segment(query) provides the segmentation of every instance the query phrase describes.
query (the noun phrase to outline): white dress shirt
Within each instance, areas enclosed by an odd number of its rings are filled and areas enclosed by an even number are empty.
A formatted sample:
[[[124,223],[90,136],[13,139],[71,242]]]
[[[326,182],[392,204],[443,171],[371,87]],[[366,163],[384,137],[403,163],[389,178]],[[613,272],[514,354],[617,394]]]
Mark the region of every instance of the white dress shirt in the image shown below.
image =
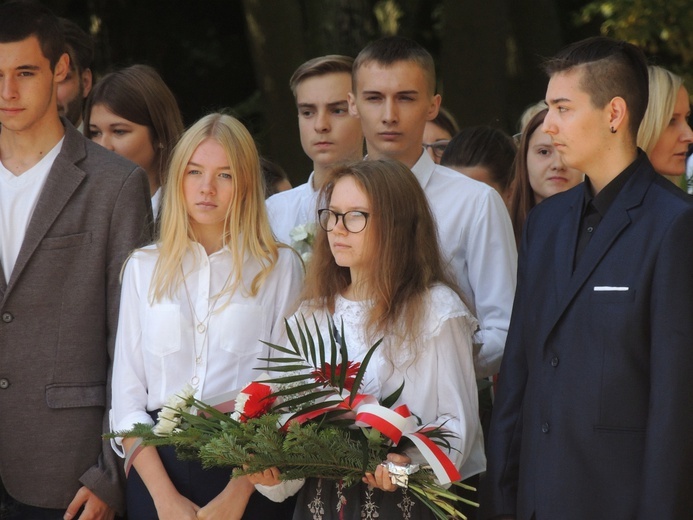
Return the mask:
[[[197,398],[204,400],[238,389],[255,379],[259,372],[253,368],[263,366],[257,357],[266,357],[269,348],[259,341],[285,343],[284,317],[290,312],[302,285],[303,273],[300,261],[294,252],[285,248],[280,249],[277,263],[255,297],[251,297],[240,287],[230,296],[224,296],[213,302],[229,278],[232,261],[230,250],[225,248],[208,256],[200,244],[195,243],[196,254],[188,253],[183,260],[183,271],[189,274],[173,296],[156,303],[150,301],[149,292],[155,266],[159,253],[155,244],[134,252],[125,266],[114,363],[111,426],[114,431],[128,430],[136,423],[153,424],[147,412],[161,408],[169,397],[179,392],[196,377]],[[247,258],[242,269],[243,282],[247,288],[260,268],[255,260]],[[198,330],[198,322],[206,323],[206,331]],[[193,313],[186,292],[186,286],[194,309]]]
[[[5,276],[5,281],[8,283],[25,237],[26,232],[44,186],[54,162],[61,150],[64,139],[63,137],[40,161],[20,175],[15,175],[0,163],[0,260]]]
[[[486,466],[481,425],[478,410],[478,394],[472,356],[472,338],[477,322],[456,294],[447,286],[437,285],[429,291],[422,327],[421,341],[414,361],[403,345],[396,342],[392,350],[385,349],[387,338],[375,351],[369,363],[360,392],[373,395],[381,400],[395,392],[404,383],[402,394],[392,408],[405,404],[413,414],[420,418],[422,425],[442,427],[454,433],[455,437],[449,438],[452,449],[447,454],[465,479],[484,471]],[[366,301],[351,301],[339,296],[335,300],[334,324],[339,332],[343,328],[350,361],[362,361],[368,351],[378,338],[368,338],[365,332],[365,325],[370,303]],[[278,502],[297,492],[303,481],[285,481],[277,486],[255,486],[261,493]],[[327,313],[316,313],[322,337],[328,342],[328,328]],[[426,463],[416,448],[405,451],[414,463]],[[295,315],[305,317],[310,325],[312,311],[303,305]]]
[[[297,226],[317,222],[317,201],[319,192],[313,188],[313,181],[314,173],[311,174],[307,182],[292,189],[275,194],[267,199],[266,205],[271,228],[277,240],[288,245],[293,244],[289,233]]]
[[[478,320],[480,329],[475,337],[475,342],[481,345],[480,351],[475,354],[475,366],[477,379],[497,374],[502,359],[511,313],[516,283],[517,251],[511,223],[506,207],[495,189],[443,166],[436,165],[427,152],[422,149],[422,155],[412,169],[427,197],[437,223],[440,245],[445,259],[449,261],[456,280]]]
[[[163,191],[162,187],[159,187],[153,195],[152,194],[151,200],[153,215],[154,220],[156,221],[160,210]]]

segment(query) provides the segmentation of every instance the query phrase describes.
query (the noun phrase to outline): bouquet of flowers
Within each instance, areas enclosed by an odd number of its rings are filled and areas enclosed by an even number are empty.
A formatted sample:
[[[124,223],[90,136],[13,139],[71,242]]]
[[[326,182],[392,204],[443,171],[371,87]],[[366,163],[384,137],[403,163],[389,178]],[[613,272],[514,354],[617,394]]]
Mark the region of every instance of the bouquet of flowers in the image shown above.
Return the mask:
[[[395,445],[399,450],[413,443],[429,463],[421,468],[413,464],[403,467],[389,463],[388,468],[394,483],[407,488],[440,519],[465,518],[453,505],[458,501],[472,503],[443,487],[450,483],[463,487],[460,474],[441,448],[451,449],[448,439],[454,434],[442,428],[422,428],[404,405],[392,409],[404,386],[379,402],[374,396],[359,393],[367,366],[380,341],[371,347],[361,363],[350,362],[346,344],[331,321],[327,340],[321,335],[316,318],[314,338],[304,318],[296,321],[296,335],[287,320],[286,327],[289,343],[287,347],[267,343],[274,351],[272,357],[260,359],[269,364],[276,377],[264,376],[246,386],[232,400],[227,396],[206,403],[194,398],[195,390],[188,386],[177,396],[172,397],[160,413],[156,426],[138,424],[130,431],[113,433],[114,437],[136,437],[142,440],[137,445],[175,445],[179,456],[199,458],[206,466],[226,466],[235,468],[234,475],[252,474],[277,466],[284,480],[313,477],[340,480],[347,486],[359,481],[366,472],[374,472]],[[137,449],[133,449],[126,459],[126,471]]]

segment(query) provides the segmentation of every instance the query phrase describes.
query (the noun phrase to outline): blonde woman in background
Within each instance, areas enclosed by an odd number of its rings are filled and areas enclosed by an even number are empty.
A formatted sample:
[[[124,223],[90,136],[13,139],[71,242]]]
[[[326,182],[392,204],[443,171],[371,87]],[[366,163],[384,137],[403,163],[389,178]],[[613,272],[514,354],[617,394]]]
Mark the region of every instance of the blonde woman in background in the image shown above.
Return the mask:
[[[690,99],[681,77],[661,67],[649,65],[649,99],[647,109],[637,135],[637,145],[646,152],[655,170],[679,186],[686,169],[686,159],[689,146],[693,141],[693,131],[687,122],[690,113]]]

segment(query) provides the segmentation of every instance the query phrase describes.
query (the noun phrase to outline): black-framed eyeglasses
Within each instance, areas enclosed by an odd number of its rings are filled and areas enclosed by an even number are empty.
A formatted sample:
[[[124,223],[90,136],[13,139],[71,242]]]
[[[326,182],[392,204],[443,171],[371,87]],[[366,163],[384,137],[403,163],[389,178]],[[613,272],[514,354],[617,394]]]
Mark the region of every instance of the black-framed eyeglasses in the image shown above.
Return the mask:
[[[431,150],[435,157],[441,158],[444,152],[450,141],[450,140],[446,139],[438,140],[432,143],[423,143],[424,148]]]
[[[348,211],[344,213],[338,213],[329,209],[326,208],[318,210],[318,220],[321,228],[327,232],[332,231],[337,224],[340,218],[345,229],[351,233],[358,233],[364,230],[368,221],[369,213],[361,211]]]

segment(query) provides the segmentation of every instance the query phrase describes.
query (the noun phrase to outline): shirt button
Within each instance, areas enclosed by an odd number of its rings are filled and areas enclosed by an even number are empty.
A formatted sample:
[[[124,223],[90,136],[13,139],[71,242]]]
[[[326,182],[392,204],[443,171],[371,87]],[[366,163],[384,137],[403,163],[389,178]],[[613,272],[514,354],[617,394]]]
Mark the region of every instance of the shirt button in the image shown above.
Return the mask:
[[[542,422],[541,429],[542,433],[549,433],[550,429],[550,426],[548,422],[544,422],[543,424]]]
[[[2,318],[3,322],[8,323],[12,322],[14,318],[12,314],[10,312],[6,312],[2,314]]]
[[[557,367],[559,363],[559,358],[557,357],[553,357],[550,362],[550,363],[552,367]]]
[[[8,379],[4,378],[0,378],[0,389],[7,389],[10,385],[10,383]]]

